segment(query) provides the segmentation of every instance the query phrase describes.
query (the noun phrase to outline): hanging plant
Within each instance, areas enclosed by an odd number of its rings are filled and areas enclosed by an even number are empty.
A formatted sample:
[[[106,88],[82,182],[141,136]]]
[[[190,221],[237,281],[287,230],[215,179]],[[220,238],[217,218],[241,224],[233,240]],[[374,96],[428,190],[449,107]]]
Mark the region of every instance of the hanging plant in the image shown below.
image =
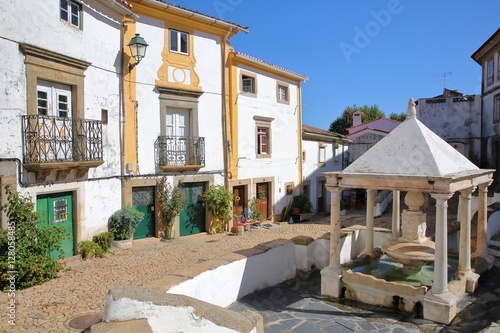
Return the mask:
[[[168,239],[172,238],[172,230],[175,219],[185,207],[187,201],[182,195],[181,190],[179,186],[173,186],[171,183],[167,181],[167,177],[164,177],[158,182],[157,187],[158,195],[162,217],[164,225],[164,237]]]

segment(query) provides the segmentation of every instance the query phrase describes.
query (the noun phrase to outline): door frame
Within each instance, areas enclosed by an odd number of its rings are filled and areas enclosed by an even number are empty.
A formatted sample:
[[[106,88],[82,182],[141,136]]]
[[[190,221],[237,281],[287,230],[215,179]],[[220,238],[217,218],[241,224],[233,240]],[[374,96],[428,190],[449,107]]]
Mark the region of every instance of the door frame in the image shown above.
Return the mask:
[[[275,200],[275,194],[274,190],[275,184],[275,177],[273,176],[273,177],[252,178],[252,182],[253,183],[252,188],[251,198],[253,198],[257,197],[257,188],[258,184],[264,183],[268,183],[268,207],[267,205],[268,213],[268,218],[275,214],[274,210]]]
[[[79,224],[77,222],[77,195],[76,191],[66,190],[55,192],[40,192],[33,195],[35,203],[35,210],[38,214],[39,210],[39,207],[37,203],[39,199],[38,196],[56,196],[71,195],[71,201],[72,233],[73,253],[69,254],[65,253],[64,259],[70,257],[77,255],[78,249]],[[50,225],[48,221],[43,225]],[[49,214],[48,210],[46,214]]]

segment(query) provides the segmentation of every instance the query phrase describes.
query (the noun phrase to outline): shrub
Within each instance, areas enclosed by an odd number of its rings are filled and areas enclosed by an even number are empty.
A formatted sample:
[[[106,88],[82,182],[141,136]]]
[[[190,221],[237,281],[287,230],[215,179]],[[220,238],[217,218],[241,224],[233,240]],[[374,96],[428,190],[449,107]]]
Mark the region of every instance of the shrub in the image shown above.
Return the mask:
[[[104,253],[104,252],[100,245],[93,241],[88,240],[84,241],[83,241],[78,244],[79,250],[78,254],[81,254],[82,258],[85,259],[91,259],[97,257],[103,257]]]
[[[39,214],[34,211],[34,206],[30,196],[20,195],[10,184],[5,187],[7,198],[7,203],[5,207],[8,219],[8,229],[0,229],[0,290],[8,290],[12,281],[18,290],[36,285],[57,277],[59,272],[65,270],[65,264],[59,262],[51,256],[54,251],[59,251],[60,258],[64,257],[61,242],[69,235],[63,227],[49,226],[42,226],[38,224],[40,220]],[[11,274],[9,271],[17,272]]]
[[[308,197],[304,194],[300,194],[298,195],[293,197],[291,204],[288,205],[283,209],[282,214],[282,220],[287,222],[290,218],[292,213],[293,213],[293,209],[298,208],[298,209],[301,213],[305,213],[312,212],[313,208],[313,206]]]
[[[171,233],[175,218],[184,208],[187,202],[187,201],[182,195],[180,187],[175,187],[171,185],[171,183],[167,182],[167,178],[163,177],[158,183],[157,190],[158,188],[158,196],[160,203],[160,207],[165,228],[164,233],[164,237],[168,239],[171,238]]]
[[[114,239],[114,235],[112,232],[106,231],[108,232],[103,232],[97,235],[93,236],[93,237],[92,241],[96,243],[100,246],[104,253],[108,253]]]
[[[261,221],[263,217],[263,213],[259,210],[258,206],[261,204],[262,200],[258,198],[252,198],[250,201],[249,206],[250,216],[249,216],[251,220],[260,221]]]
[[[117,211],[110,217],[110,228],[114,235],[116,240],[126,240],[130,239],[133,235],[134,231],[137,226],[141,221],[144,215],[132,206],[128,205]]]
[[[218,186],[211,185],[209,190],[205,191],[203,195],[204,201],[214,218],[215,222],[215,232],[222,232],[225,226],[228,222],[234,218],[233,209],[232,203],[235,197],[234,194],[221,185],[216,185]]]

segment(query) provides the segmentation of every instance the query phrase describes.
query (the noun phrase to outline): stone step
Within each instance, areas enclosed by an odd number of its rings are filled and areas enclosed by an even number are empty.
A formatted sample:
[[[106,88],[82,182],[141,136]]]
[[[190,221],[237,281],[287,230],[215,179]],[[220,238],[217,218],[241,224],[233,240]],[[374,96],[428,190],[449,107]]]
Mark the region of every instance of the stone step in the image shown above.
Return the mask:
[[[497,246],[500,246],[500,232],[497,233],[491,237],[490,242],[490,244],[493,244]]]
[[[500,246],[498,246],[492,245],[490,242],[490,245],[488,247],[488,252],[492,255],[498,258],[500,258]]]

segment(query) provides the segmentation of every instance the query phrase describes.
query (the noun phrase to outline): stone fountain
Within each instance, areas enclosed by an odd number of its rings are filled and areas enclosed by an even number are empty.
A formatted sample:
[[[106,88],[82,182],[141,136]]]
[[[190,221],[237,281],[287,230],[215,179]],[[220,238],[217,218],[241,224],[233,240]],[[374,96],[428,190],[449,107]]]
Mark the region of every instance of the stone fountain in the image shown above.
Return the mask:
[[[486,262],[490,262],[486,251],[487,209],[487,188],[491,183],[494,170],[479,168],[418,120],[414,100],[409,99],[406,120],[341,172],[322,173],[327,178],[326,187],[331,193],[330,262],[322,271],[321,291],[323,295],[336,298],[344,297],[372,304],[398,308],[410,312],[422,308],[423,318],[447,324],[455,317],[459,300],[467,293],[475,290],[479,276],[471,267],[471,195],[478,189],[478,219],[476,259],[481,258]],[[353,261],[368,258],[375,267],[377,275],[355,271],[349,261],[345,261],[341,255],[341,231],[340,208],[341,194],[344,189],[365,189],[367,193],[366,225],[361,238],[365,244]],[[375,236],[374,219],[374,195],[377,190],[388,190],[393,192],[392,240],[379,242]],[[459,193],[461,205],[460,224],[460,246],[456,274],[450,273],[447,249],[448,201],[455,193]],[[426,237],[426,216],[420,209],[424,201],[422,193],[427,193],[435,200],[436,218],[434,243]],[[397,264],[402,267],[403,277],[395,279],[384,278],[384,274]],[[419,283],[415,286],[404,283],[429,270],[432,274],[423,284]],[[399,209],[400,191],[408,192],[405,201],[408,207],[401,215]],[[391,259],[389,263],[375,255],[378,245]]]
[[[434,263],[435,243],[426,236],[426,215],[420,209],[424,202],[424,198],[421,192],[414,192],[412,191],[407,193],[405,200],[405,204],[410,208],[403,211],[402,216],[402,223],[401,228],[402,232],[402,236],[385,243],[381,246],[381,250],[394,261],[402,263],[410,275],[413,271],[419,271],[423,265]]]

